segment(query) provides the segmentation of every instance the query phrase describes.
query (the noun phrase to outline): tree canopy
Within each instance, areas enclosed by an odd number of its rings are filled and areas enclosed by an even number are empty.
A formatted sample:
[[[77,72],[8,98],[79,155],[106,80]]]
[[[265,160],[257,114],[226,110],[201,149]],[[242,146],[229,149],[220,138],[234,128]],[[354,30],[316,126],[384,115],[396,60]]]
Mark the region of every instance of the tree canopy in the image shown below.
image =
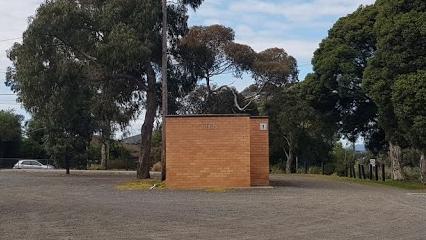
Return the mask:
[[[158,69],[161,63],[161,32],[162,24],[161,2],[152,0],[110,1],[99,0],[73,1],[58,0],[48,1],[41,5],[25,33],[22,44],[17,44],[11,49],[9,56],[14,66],[8,70],[7,83],[17,94],[27,110],[45,121],[51,135],[48,142],[54,152],[66,151],[68,147],[75,148],[75,143],[89,142],[91,134],[96,131],[104,131],[109,121],[125,125],[139,107],[144,107],[146,111],[145,122],[141,130],[143,138],[139,174],[140,178],[149,175],[149,162],[150,144],[154,120],[159,103],[157,93],[158,86],[157,81]],[[202,1],[198,0],[184,0],[169,6],[169,34],[172,49],[176,44],[176,39],[187,32],[187,6],[198,7]]]
[[[0,110],[0,158],[9,157],[13,157],[17,156],[15,155],[19,148],[22,138],[22,134],[21,125],[23,120],[23,116],[15,114],[11,111]]]

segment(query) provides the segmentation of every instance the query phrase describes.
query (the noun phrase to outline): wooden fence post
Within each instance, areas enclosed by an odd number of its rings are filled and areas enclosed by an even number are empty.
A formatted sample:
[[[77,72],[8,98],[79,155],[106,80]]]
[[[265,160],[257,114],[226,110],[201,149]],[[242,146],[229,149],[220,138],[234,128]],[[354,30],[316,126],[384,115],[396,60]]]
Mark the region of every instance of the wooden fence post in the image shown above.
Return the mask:
[[[378,165],[376,165],[375,168],[375,180],[378,181],[379,180],[378,171]]]
[[[385,169],[385,165],[383,162],[382,167],[382,181],[385,182],[386,180]]]
[[[349,175],[348,169],[348,165],[346,162],[345,167],[345,176],[348,177]]]
[[[373,178],[373,167],[370,163],[369,165],[369,179],[372,180]]]
[[[361,168],[361,164],[358,164],[358,169],[359,179],[362,179]]]
[[[355,179],[356,177],[356,173],[355,166],[355,162],[352,167],[353,172],[354,176]]]
[[[365,173],[365,169],[363,164],[362,166],[361,164],[362,174],[363,179],[366,179]]]

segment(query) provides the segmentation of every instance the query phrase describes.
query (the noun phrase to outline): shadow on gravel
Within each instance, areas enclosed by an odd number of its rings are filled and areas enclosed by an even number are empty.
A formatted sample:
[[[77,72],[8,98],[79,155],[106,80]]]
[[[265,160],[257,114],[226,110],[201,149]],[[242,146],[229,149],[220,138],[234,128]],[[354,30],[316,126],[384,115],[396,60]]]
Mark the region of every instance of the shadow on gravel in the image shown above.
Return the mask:
[[[339,182],[327,179],[322,179],[318,177],[312,177],[297,175],[278,175],[280,176],[275,175],[270,177],[270,185],[277,188],[284,187],[290,188],[313,189],[345,189],[362,187],[355,184],[350,184],[342,182]]]

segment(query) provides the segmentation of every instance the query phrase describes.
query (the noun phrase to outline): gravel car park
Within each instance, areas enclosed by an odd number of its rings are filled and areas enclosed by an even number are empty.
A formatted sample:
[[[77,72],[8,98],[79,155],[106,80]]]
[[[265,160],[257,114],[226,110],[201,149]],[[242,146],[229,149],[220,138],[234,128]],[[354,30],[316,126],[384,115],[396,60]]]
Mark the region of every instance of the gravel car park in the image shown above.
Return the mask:
[[[306,176],[272,176],[273,189],[234,190],[225,192],[156,190],[152,191],[122,191],[117,189],[117,185],[134,179],[134,173],[116,173],[82,172],[66,177],[62,171],[0,170],[0,239],[180,239],[419,239],[426,239],[426,195],[398,189],[359,185]]]

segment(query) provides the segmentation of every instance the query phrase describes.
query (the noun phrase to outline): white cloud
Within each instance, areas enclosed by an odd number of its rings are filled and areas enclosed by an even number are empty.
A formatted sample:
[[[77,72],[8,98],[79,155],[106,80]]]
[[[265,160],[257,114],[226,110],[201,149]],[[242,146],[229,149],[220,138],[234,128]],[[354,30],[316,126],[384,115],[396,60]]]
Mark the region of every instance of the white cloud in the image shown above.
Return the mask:
[[[7,94],[11,93],[9,89],[3,84],[5,79],[5,71],[11,64],[7,57],[6,51],[12,46],[15,41],[20,41],[19,39],[26,28],[28,24],[28,20],[30,16],[34,15],[36,9],[43,0],[20,0],[10,1],[2,0],[0,3],[0,94],[8,93]],[[28,113],[16,101],[16,96],[4,96],[0,96],[0,110],[8,110],[13,109],[16,113],[29,117]],[[7,39],[12,39],[14,40],[4,41]]]
[[[312,41],[298,40],[292,40],[268,38],[262,39],[264,38],[253,38],[249,39],[243,39],[239,40],[239,42],[247,44],[253,47],[257,51],[262,51],[268,48],[277,47],[285,49],[288,53],[296,58],[300,62],[304,63],[309,62],[313,55],[313,53],[318,47],[318,43]]]
[[[282,1],[278,2],[274,1],[246,0],[242,0],[238,1],[233,1],[228,9],[233,12],[237,12],[241,14],[248,13],[274,15],[284,17],[290,21],[295,22],[310,22],[322,17],[339,16],[345,15],[352,11],[360,5],[372,4],[375,0],[361,0],[357,1],[351,0],[328,0],[300,1]]]

